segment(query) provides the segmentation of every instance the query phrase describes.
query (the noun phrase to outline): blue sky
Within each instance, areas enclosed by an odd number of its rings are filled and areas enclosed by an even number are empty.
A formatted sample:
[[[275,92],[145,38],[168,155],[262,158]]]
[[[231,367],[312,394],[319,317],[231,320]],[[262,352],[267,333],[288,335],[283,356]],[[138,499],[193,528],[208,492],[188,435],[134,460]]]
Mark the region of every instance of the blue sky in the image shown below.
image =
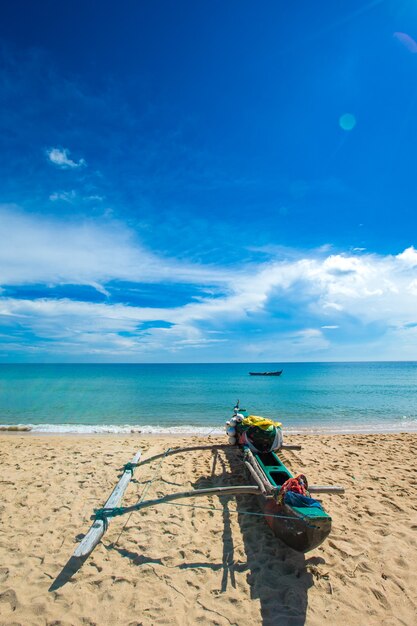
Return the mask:
[[[41,2],[17,1],[5,5],[0,26],[0,114],[1,136],[0,183],[0,361],[189,362],[248,361],[264,362],[391,359],[417,358],[417,202],[416,169],[417,121],[417,1],[409,0],[359,2],[201,1]]]

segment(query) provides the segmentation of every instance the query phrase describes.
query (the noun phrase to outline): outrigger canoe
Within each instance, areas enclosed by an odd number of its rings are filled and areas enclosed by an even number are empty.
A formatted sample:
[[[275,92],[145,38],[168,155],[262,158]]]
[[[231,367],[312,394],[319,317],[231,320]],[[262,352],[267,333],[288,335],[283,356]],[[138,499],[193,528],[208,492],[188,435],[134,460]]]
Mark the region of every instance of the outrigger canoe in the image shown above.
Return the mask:
[[[149,507],[178,500],[211,495],[224,496],[247,494],[257,496],[266,521],[275,535],[292,549],[302,552],[306,552],[318,546],[329,535],[331,528],[331,518],[321,506],[296,506],[286,503],[282,495],[282,487],[293,476],[278,455],[278,451],[254,452],[248,445],[215,444],[169,449],[162,453],[141,462],[141,449],[137,452],[130,462],[125,465],[122,476],[102,509],[96,509],[92,518],[94,523],[79,544],[70,560],[73,566],[75,560],[79,563],[78,568],[100,541],[113,517],[126,514]],[[178,453],[206,450],[216,451],[221,449],[237,455],[251,480],[249,484],[224,487],[213,487],[169,494],[161,498],[144,500],[145,492],[137,503],[130,506],[120,507],[121,500],[137,466]],[[313,486],[308,486],[309,494],[322,493],[344,493],[344,488],[336,486]],[[279,450],[301,450],[301,445],[283,445],[281,437]],[[243,411],[237,402],[234,412],[234,416]]]
[[[264,491],[258,498],[261,509],[264,513],[266,521],[275,535],[288,546],[299,552],[308,552],[322,543],[330,533],[332,520],[322,507],[302,506],[294,506],[279,501],[279,496],[282,485],[293,476],[275,452],[259,453],[252,453],[248,448],[244,447],[243,454],[247,464],[254,470],[253,477],[259,479],[258,485],[264,487]],[[328,491],[329,492],[336,492],[336,488],[327,487],[309,486],[310,494]],[[282,446],[294,450],[295,446]]]
[[[294,477],[279,457],[279,451],[283,449],[300,449],[300,446],[286,446],[283,442],[281,423],[255,415],[246,416],[247,410],[239,408],[239,400],[235,407],[232,419],[226,423],[226,431],[229,436],[229,443],[237,446],[242,450],[244,463],[261,491],[258,500],[267,522],[275,535],[290,547],[301,552],[306,552],[320,545],[331,531],[331,518],[325,511],[320,502],[311,497],[313,493],[340,492],[342,488],[313,486],[309,487],[304,473]]]

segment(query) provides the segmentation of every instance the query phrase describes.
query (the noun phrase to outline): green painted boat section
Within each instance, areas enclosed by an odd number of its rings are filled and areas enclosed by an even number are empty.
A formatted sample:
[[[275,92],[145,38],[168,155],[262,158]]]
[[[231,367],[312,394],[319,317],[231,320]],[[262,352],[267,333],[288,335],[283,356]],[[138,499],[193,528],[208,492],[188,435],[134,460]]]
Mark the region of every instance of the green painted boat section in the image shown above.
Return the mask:
[[[293,475],[279,458],[275,452],[268,452],[270,453],[255,454],[256,459],[272,484],[278,487],[282,485],[288,478],[293,478]],[[330,518],[330,516],[322,509],[315,507],[290,507],[296,512],[300,514],[304,517],[313,518]]]
[[[330,517],[325,511],[316,507],[298,507],[292,506],[291,508],[296,512],[300,513],[304,517],[315,518],[319,518],[321,519]]]

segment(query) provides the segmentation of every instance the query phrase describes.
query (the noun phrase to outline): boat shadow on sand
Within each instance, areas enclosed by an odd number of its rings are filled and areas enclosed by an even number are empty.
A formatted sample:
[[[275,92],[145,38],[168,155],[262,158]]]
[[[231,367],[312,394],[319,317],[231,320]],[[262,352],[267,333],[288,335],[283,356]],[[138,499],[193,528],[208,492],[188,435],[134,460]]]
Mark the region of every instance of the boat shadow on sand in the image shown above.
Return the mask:
[[[225,593],[229,586],[236,587],[236,575],[246,573],[247,582],[250,588],[251,599],[256,599],[260,601],[261,622],[263,626],[304,626],[308,602],[308,590],[314,584],[313,575],[317,565],[324,563],[323,559],[319,557],[306,558],[304,554],[292,550],[275,537],[265,520],[254,496],[240,495],[238,496],[212,496],[214,507],[222,509],[223,525],[222,539],[223,545],[221,562],[185,562],[178,565],[178,569],[204,568],[222,571],[220,592]],[[200,477],[192,486],[197,489],[215,486],[228,486],[248,483],[247,478],[242,471],[242,461],[236,454],[236,448],[214,452],[212,471],[210,475]],[[116,543],[105,547],[116,552],[138,566],[154,563],[163,565],[164,558],[156,559],[126,549]],[[51,586],[50,591],[58,589],[71,579],[86,560],[71,558]],[[236,558],[232,523],[232,519],[236,514],[244,545],[246,561]]]
[[[250,588],[251,599],[256,599],[260,601],[261,622],[263,626],[304,626],[308,602],[308,590],[314,584],[312,571],[325,561],[319,557],[306,558],[304,554],[294,551],[276,538],[267,524],[256,501],[256,496],[212,496],[214,507],[222,509],[223,524],[222,539],[223,546],[221,562],[202,561],[182,563],[176,567],[183,570],[197,568],[205,568],[215,571],[222,571],[220,592],[225,593],[229,587],[237,587],[236,576],[246,572],[247,582]],[[195,489],[242,484],[247,484],[247,477],[242,471],[242,461],[236,454],[236,449],[214,452],[212,473],[201,477],[192,485]],[[113,544],[108,547],[139,566],[149,563],[163,564],[164,559],[153,559]],[[237,558],[234,541],[232,519],[236,514],[244,544],[246,561]],[[207,502],[199,500],[195,503],[207,506]]]
[[[255,497],[248,495],[217,498],[223,510],[223,564],[222,591],[226,591],[228,582],[235,587],[235,572],[247,572],[247,582],[250,588],[251,598],[259,600],[263,626],[289,625],[301,626],[305,623],[308,600],[308,590],[314,583],[310,568],[314,571],[315,567],[325,561],[319,557],[307,557],[302,553],[296,552],[277,539],[267,524]],[[241,477],[241,484],[248,483],[247,478],[242,472],[242,462],[235,452],[234,448],[215,454],[214,459],[222,470],[214,476],[200,478],[194,486],[200,488],[211,486],[215,480],[217,486],[226,486],[236,484],[236,477]],[[236,515],[244,544],[246,563],[235,562],[235,551],[231,521],[231,515]],[[234,501],[236,506],[229,507]]]

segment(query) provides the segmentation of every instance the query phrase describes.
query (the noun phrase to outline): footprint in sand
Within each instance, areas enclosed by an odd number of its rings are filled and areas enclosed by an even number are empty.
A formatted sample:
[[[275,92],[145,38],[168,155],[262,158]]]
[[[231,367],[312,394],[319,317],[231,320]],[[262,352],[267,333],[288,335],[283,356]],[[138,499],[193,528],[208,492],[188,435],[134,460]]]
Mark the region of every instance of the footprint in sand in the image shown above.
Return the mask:
[[[12,611],[15,611],[18,605],[18,602],[16,594],[14,590],[13,589],[9,589],[4,592],[0,594],[0,606],[4,604],[9,604]]]
[[[384,499],[382,499],[381,502],[384,506],[386,506],[392,510],[394,512],[404,512],[404,509],[399,506],[390,500]]]
[[[371,591],[375,597],[386,610],[389,606],[389,605],[386,598],[384,594],[378,590],[374,588],[371,588]]]
[[[8,578],[9,574],[9,569],[7,568],[0,568],[0,582],[4,582]]]

